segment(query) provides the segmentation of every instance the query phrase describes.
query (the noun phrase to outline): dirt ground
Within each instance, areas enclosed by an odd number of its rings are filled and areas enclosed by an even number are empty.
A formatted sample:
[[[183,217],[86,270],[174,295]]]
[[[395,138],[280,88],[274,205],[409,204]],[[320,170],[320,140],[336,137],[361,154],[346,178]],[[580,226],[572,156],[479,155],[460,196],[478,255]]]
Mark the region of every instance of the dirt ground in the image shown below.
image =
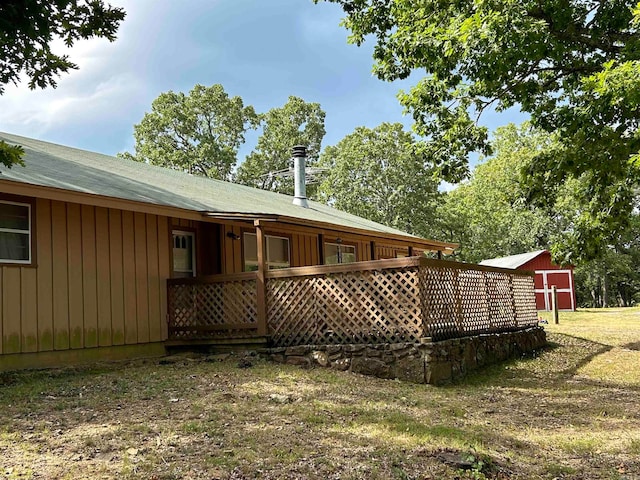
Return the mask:
[[[550,347],[532,356],[486,369],[453,386],[435,387],[372,378],[325,369],[309,369],[269,363],[255,356],[190,355],[143,361],[94,365],[88,367],[0,374],[0,479],[114,478],[177,479],[595,479],[640,480],[640,350],[640,316],[616,325],[614,320],[598,342],[598,328],[576,334],[584,321],[549,327]]]

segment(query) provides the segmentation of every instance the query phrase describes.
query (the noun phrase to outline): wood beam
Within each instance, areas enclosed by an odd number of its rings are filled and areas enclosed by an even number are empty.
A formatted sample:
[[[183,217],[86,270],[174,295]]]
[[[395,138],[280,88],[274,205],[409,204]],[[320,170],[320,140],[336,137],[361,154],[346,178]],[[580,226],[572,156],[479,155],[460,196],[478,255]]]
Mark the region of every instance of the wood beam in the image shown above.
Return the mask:
[[[266,265],[265,238],[262,224],[260,220],[255,220],[254,225],[256,228],[257,252],[258,263],[257,280],[257,325],[258,323],[257,334],[264,337],[267,333],[267,317],[266,294],[266,277],[265,279]]]

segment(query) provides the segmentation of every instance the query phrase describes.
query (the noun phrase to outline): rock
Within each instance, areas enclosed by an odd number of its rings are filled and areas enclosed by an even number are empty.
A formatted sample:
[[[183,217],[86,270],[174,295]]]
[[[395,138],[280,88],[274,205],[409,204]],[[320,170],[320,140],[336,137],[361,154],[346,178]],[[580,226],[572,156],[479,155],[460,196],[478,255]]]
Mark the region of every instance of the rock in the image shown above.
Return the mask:
[[[459,470],[470,470],[474,467],[473,463],[474,457],[470,455],[465,454],[458,452],[444,451],[440,453],[435,457],[443,463],[452,467]]]
[[[331,367],[341,371],[345,371],[349,369],[350,363],[351,363],[349,358],[342,358],[336,360],[331,363]]]
[[[161,358],[158,362],[159,365],[167,365],[179,363],[185,363],[198,361],[202,359],[203,355],[197,352],[181,352]]]
[[[425,379],[426,383],[437,385],[445,383],[451,381],[452,375],[452,365],[447,362],[443,362],[439,363],[432,363],[426,365],[425,374]]]
[[[366,347],[365,345],[359,344],[349,344],[344,346],[344,351],[350,353],[355,353],[362,352]]]
[[[272,356],[271,354],[271,359],[273,362],[280,363],[284,363],[285,361],[285,356],[282,354],[273,354]]]
[[[224,361],[230,358],[231,354],[212,354],[214,355],[209,355],[203,360],[206,362],[211,362],[211,363]]]
[[[303,366],[310,366],[310,361],[307,357],[301,356],[290,356],[286,358],[286,363],[290,365]]]
[[[383,352],[378,349],[374,348],[375,346],[373,347],[367,347],[365,352],[365,356],[368,357],[381,357]]]
[[[396,361],[394,367],[394,376],[398,379],[415,383],[425,383],[425,370],[424,361],[419,355],[418,357],[412,356],[407,356]]]
[[[382,361],[380,359],[363,357],[354,357],[351,362],[351,372],[374,376],[381,378],[390,378],[390,367]]]
[[[269,397],[269,401],[274,403],[283,404],[287,404],[292,402],[292,398],[290,395],[282,394],[270,394]]]
[[[249,368],[253,366],[253,362],[251,358],[247,357],[241,357],[238,361],[237,367],[240,368]]]
[[[319,351],[314,351],[311,355],[312,359],[319,365],[323,367],[327,367],[329,363],[329,359],[327,354],[325,352]]]
[[[287,348],[285,354],[287,356],[300,356],[305,355],[309,353],[309,347],[307,346],[293,346]]]

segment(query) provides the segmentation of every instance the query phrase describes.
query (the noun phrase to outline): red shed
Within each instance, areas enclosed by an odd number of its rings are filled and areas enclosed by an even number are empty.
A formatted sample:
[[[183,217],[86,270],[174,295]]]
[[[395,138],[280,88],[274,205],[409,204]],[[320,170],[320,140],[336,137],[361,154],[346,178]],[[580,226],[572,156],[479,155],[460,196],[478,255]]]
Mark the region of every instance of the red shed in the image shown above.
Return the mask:
[[[540,250],[521,254],[498,258],[483,260],[480,265],[535,271],[535,285],[536,305],[538,310],[551,310],[551,296],[552,286],[557,286],[558,304],[559,310],[565,310],[574,311],[576,306],[573,270],[573,266],[563,267],[557,265],[552,262],[550,252],[546,250]]]

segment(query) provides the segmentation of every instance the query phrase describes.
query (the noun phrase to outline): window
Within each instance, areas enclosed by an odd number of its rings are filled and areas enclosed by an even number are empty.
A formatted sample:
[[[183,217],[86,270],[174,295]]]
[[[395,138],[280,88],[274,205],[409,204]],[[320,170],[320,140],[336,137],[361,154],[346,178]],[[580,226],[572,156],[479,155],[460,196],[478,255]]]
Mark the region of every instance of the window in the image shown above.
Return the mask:
[[[0,204],[0,262],[6,263],[25,264],[29,264],[32,262],[31,253],[32,252],[31,245],[32,241],[31,234],[31,205],[21,203],[2,201]]]
[[[269,235],[265,235],[265,244],[266,265],[268,269],[286,268],[290,267],[289,238]],[[258,269],[257,246],[257,234],[245,232],[243,240],[244,244],[244,271],[255,271]]]
[[[192,277],[196,275],[195,266],[195,232],[177,231],[173,231],[173,269],[175,277]]]
[[[356,247],[353,245],[346,245],[339,243],[325,243],[324,247],[325,259],[324,263],[328,265],[332,264],[351,263],[356,262]]]

